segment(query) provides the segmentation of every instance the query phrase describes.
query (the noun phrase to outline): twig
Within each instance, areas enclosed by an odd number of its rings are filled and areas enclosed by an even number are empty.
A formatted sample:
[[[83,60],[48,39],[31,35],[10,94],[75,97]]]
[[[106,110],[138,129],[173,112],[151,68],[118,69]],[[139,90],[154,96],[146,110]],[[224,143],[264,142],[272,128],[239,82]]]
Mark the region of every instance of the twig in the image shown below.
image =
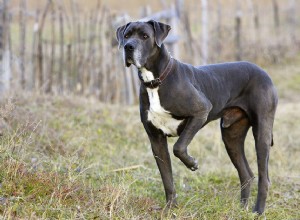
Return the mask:
[[[132,165],[134,166],[125,167],[112,170],[112,172],[126,171],[129,170],[137,169],[145,166],[141,165]]]

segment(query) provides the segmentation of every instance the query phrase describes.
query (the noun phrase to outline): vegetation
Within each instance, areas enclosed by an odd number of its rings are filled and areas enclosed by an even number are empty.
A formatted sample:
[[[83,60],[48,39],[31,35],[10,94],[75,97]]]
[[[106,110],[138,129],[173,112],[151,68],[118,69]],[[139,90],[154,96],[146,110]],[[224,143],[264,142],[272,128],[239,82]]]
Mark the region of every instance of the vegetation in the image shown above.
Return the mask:
[[[240,188],[237,174],[227,155],[221,139],[218,122],[213,122],[200,131],[189,148],[191,154],[199,160],[199,169],[195,172],[190,171],[176,158],[172,155],[174,175],[178,196],[179,207],[171,210],[164,210],[165,200],[160,176],[151,152],[149,142],[140,122],[137,106],[104,105],[94,100],[75,97],[56,97],[22,92],[3,99],[1,103],[0,148],[0,213],[4,219],[152,219],[254,219],[258,217],[250,211],[256,198],[257,178],[253,180],[253,190],[248,211],[241,208],[239,204]],[[275,146],[271,148],[270,167],[271,184],[265,216],[269,219],[300,219],[300,161],[299,156],[300,134],[300,119],[298,115],[300,108],[298,83],[296,79],[299,74],[300,64],[291,61],[286,64],[280,64],[267,68],[277,84],[281,98],[274,129]],[[251,131],[249,133],[246,146],[248,160],[257,177],[256,158]],[[172,153],[172,145],[176,139],[171,138],[169,144]]]

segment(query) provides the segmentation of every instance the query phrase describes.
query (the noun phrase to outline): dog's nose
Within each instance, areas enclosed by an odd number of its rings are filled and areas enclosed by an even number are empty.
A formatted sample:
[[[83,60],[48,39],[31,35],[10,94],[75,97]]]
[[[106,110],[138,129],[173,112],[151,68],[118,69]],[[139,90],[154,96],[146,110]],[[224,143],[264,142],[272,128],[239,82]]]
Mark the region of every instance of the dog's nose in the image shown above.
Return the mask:
[[[129,43],[127,43],[124,47],[125,50],[128,51],[133,51],[135,48],[133,44]]]

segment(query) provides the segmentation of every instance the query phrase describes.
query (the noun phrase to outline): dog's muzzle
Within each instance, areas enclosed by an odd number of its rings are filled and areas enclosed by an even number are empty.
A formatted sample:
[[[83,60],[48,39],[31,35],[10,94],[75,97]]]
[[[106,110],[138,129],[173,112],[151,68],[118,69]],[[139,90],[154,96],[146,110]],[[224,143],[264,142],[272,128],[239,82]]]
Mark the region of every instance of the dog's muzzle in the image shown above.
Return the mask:
[[[130,65],[135,63],[134,57],[134,53],[136,46],[132,43],[128,43],[124,45],[124,60],[127,67],[131,66]]]

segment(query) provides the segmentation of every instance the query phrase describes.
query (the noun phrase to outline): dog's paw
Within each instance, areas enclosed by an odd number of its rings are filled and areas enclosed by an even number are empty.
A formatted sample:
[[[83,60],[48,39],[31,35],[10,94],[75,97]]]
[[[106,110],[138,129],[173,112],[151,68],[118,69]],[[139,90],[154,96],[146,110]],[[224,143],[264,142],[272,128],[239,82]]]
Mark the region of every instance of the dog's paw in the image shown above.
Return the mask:
[[[178,204],[176,199],[177,197],[177,195],[175,195],[175,197],[168,201],[166,207],[169,208],[178,208]]]
[[[198,168],[198,161],[194,159],[194,164],[188,168],[191,169],[189,170],[196,171]]]

